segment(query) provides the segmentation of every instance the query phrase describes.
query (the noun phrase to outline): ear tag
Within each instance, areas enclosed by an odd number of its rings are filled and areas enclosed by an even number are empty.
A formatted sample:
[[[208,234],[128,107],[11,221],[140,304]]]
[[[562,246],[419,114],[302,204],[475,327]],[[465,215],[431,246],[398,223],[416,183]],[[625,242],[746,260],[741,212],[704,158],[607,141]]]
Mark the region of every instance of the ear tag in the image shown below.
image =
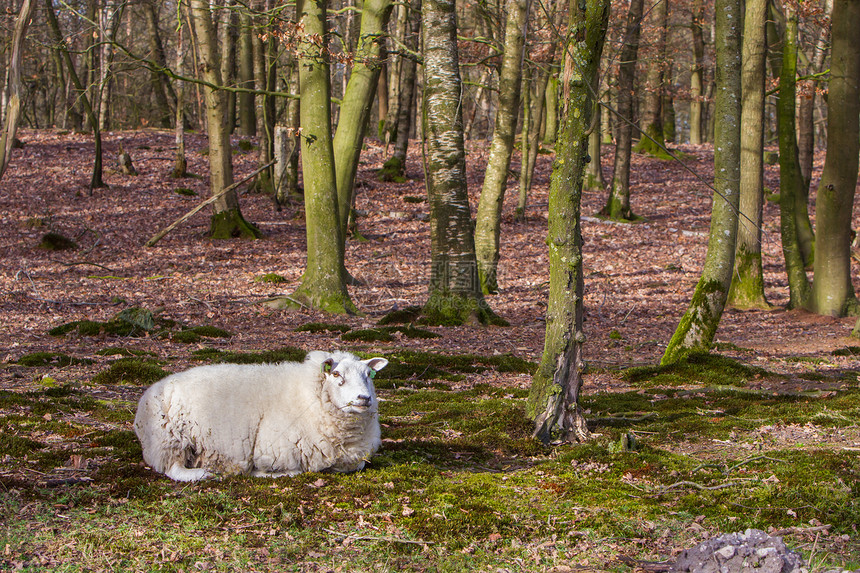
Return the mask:
[[[371,379],[374,379],[376,375],[376,371],[372,369],[370,369],[370,375],[369,375]]]
[[[332,369],[332,363],[328,362],[324,362],[323,364],[323,368],[322,369],[324,373],[330,373]]]

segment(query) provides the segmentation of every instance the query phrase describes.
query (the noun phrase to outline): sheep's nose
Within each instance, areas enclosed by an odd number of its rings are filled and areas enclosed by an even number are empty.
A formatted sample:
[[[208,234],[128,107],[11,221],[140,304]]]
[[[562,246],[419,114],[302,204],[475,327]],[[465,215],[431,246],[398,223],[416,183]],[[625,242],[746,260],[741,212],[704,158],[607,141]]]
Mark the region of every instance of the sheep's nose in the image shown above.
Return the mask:
[[[359,403],[363,403],[365,405],[369,405],[372,401],[372,400],[371,396],[367,395],[360,395],[356,398]]]

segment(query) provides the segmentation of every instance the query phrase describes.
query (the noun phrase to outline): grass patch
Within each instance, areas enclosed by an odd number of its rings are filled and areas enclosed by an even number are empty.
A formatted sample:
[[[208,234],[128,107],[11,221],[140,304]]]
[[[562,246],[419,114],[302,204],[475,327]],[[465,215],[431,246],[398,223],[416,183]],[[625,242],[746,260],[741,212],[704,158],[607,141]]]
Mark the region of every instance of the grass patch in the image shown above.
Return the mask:
[[[182,343],[196,343],[200,341],[204,338],[230,338],[234,335],[231,332],[212,326],[207,325],[188,328],[174,333],[170,336],[172,341]]]
[[[341,335],[341,339],[345,341],[379,342],[392,342],[394,339],[390,332],[380,329],[361,329],[348,332]]]
[[[422,307],[418,306],[410,306],[406,308],[391,311],[377,321],[377,325],[383,326],[384,325],[411,323],[416,321],[421,317]]]
[[[96,351],[96,354],[102,356],[115,356],[132,357],[151,356],[155,356],[155,353],[143,350],[124,348],[126,347],[110,347]]]
[[[174,189],[174,193],[184,196],[194,197],[198,195],[198,193],[192,189],[183,187],[178,188]]]
[[[47,232],[42,238],[38,246],[40,249],[53,251],[74,250],[78,248],[78,246],[76,242],[56,232]]]

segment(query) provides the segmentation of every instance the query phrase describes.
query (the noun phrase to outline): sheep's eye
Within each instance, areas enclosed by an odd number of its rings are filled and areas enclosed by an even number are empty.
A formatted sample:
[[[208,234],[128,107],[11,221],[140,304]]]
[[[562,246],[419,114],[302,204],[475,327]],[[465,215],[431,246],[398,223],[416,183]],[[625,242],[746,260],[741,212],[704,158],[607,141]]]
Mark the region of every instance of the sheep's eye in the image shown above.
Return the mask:
[[[337,371],[333,371],[332,374],[335,377],[340,378],[341,376],[341,374]]]

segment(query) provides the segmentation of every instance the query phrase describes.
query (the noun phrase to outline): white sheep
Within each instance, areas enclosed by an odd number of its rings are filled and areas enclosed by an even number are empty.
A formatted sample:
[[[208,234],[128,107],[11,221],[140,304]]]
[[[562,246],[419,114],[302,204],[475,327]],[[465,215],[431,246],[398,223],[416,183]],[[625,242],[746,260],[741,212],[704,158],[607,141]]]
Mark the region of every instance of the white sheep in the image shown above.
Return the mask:
[[[218,473],[276,477],[326,470],[345,472],[360,470],[380,445],[378,403],[372,377],[389,363],[381,356],[362,361],[350,353],[313,351],[301,362],[254,365],[221,364],[198,367],[168,376],[147,389],[140,400],[133,427],[142,445],[144,461],[155,470],[177,481],[198,481]]]

